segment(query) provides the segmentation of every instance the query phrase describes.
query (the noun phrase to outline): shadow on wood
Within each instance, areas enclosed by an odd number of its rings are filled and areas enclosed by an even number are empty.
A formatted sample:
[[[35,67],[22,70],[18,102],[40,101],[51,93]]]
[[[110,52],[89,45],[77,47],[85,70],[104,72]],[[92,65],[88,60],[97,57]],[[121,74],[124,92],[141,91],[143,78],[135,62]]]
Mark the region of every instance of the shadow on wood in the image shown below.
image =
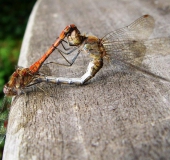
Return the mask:
[[[41,83],[41,87],[45,91],[31,92],[26,95],[19,96],[14,99],[10,113],[8,129],[3,160],[49,159],[53,160],[60,159],[120,159],[170,159],[170,144],[169,140],[170,136],[170,89],[170,84],[152,77],[136,72],[116,72],[112,66],[105,64],[99,73],[87,84],[80,86],[58,85]],[[136,1],[129,0],[120,2],[108,0],[107,2],[99,0],[89,1],[71,1],[39,0],[32,13],[24,40],[19,63],[20,66],[27,67],[40,57],[57,37],[62,30],[69,24],[75,23],[81,31],[89,31],[98,36],[102,37],[110,31],[126,26],[142,15],[149,14],[155,18],[156,22],[156,26],[153,36],[165,36],[169,35],[170,23],[168,6],[170,8],[168,1],[164,4],[160,1]],[[70,68],[66,68],[62,66],[50,66],[52,75],[68,77],[81,77],[85,71],[89,61],[88,56],[81,54],[75,64]],[[156,61],[154,71],[170,77],[169,70],[169,56],[163,59],[156,57],[151,58],[149,64]],[[47,61],[62,61],[60,57],[54,52]]]

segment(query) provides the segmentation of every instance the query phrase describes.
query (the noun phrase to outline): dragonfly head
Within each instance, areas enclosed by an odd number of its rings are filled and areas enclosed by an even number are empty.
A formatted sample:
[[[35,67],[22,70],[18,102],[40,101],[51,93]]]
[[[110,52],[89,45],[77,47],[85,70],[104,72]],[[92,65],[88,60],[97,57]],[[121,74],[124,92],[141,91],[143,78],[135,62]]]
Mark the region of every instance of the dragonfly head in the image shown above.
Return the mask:
[[[84,36],[82,36],[80,32],[77,28],[76,26],[72,31],[67,34],[67,39],[69,43],[70,46],[77,46],[82,44],[84,40]]]
[[[6,85],[4,85],[3,91],[6,96],[13,96],[18,94],[17,90],[14,88],[8,86],[8,82]]]

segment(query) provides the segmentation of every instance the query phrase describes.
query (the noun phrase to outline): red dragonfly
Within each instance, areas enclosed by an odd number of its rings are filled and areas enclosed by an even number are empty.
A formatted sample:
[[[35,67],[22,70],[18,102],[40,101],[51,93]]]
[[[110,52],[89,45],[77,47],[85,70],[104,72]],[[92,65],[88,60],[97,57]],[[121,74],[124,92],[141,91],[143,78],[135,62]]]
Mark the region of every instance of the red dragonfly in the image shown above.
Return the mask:
[[[87,68],[86,73],[82,77],[78,78],[52,77],[54,76],[40,76],[36,78],[36,82],[66,83],[69,84],[83,84],[95,76],[98,71],[103,67],[103,59],[106,58],[112,59],[115,64],[119,64],[127,66],[130,66],[130,68],[135,69],[144,73],[166,81],[170,81],[169,79],[156,75],[150,72],[142,66],[142,62],[146,54],[147,55],[156,54],[160,54],[165,55],[170,54],[170,38],[166,37],[162,38],[148,39],[152,32],[154,28],[155,22],[152,16],[148,15],[144,15],[138,19],[128,26],[111,32],[105,36],[101,39],[95,36],[91,35],[83,35],[77,30],[73,30],[67,37],[68,44],[77,47],[77,55],[73,59],[70,65],[72,65],[79,54],[79,53],[83,51],[89,55],[92,59]]]
[[[10,104],[9,100],[10,101],[11,101],[10,97],[6,97],[9,96],[18,95],[22,93],[23,88],[30,89],[25,87],[34,84],[34,78],[39,75],[39,70],[43,64],[44,62],[55,49],[56,49],[61,43],[64,49],[64,44],[63,46],[62,41],[64,41],[64,38],[74,31],[79,32],[75,25],[74,24],[70,24],[72,25],[67,26],[61,33],[59,37],[57,39],[42,57],[28,68],[17,68],[15,72],[12,74],[8,83],[6,83],[3,90],[5,95],[3,102],[0,106],[0,145],[4,142],[7,124],[8,120],[7,121],[8,116],[8,112]],[[23,91],[24,92],[28,90]],[[5,108],[9,107],[8,108],[8,109]],[[65,58],[63,55],[62,56]]]
[[[60,44],[61,43],[64,49],[64,44],[63,46],[62,41],[64,41],[64,38],[70,35],[70,33],[75,33],[73,32],[79,33],[79,31],[75,25],[73,24],[72,24],[68,26],[61,32],[60,36],[57,39],[42,57],[28,68],[17,68],[15,72],[11,75],[9,82],[5,84],[3,91],[6,96],[10,96],[17,95],[21,93],[22,89],[30,84],[32,84],[35,77],[36,76],[38,75],[38,72],[44,62],[49,56]],[[74,42],[75,44],[77,43],[75,42]],[[64,55],[63,57],[65,58]]]

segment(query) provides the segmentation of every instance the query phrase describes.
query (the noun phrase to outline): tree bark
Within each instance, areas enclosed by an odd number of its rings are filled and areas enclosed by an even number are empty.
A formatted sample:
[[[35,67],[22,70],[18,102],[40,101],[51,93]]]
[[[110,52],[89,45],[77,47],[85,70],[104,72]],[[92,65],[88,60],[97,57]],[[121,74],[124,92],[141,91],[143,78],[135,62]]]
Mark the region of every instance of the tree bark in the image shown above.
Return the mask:
[[[139,72],[128,72],[128,69],[123,72],[119,72],[114,66],[105,61],[103,68],[97,73],[95,77],[86,84],[81,86],[77,85],[58,85],[42,83],[37,90],[14,98],[11,108],[3,158],[5,160],[41,160],[76,159],[85,160],[89,159],[104,160],[133,160],[140,159],[151,160],[170,159],[170,85],[166,82],[150,76],[145,75]],[[154,32],[152,37],[168,37],[170,28],[170,4],[169,0],[163,2],[160,0],[155,1],[139,0],[114,1],[110,0],[105,1],[99,0],[61,0],[38,0],[30,17],[24,39],[19,61],[19,66],[28,67],[41,57],[43,54],[59,35],[62,30],[69,24],[75,24],[81,32],[90,32],[101,38],[106,34],[113,30],[121,28],[128,25],[141,16],[145,14],[149,14],[153,16],[156,22]],[[82,53],[72,67],[67,67],[56,65],[49,65],[43,68],[47,74],[54,75],[57,77],[81,77],[84,73],[89,62],[89,56]],[[152,69],[152,71],[170,79],[170,56],[163,57],[153,56],[147,62]],[[61,63],[65,63],[61,56],[56,51],[47,59],[46,63],[53,61]],[[67,57],[71,59],[73,55]]]

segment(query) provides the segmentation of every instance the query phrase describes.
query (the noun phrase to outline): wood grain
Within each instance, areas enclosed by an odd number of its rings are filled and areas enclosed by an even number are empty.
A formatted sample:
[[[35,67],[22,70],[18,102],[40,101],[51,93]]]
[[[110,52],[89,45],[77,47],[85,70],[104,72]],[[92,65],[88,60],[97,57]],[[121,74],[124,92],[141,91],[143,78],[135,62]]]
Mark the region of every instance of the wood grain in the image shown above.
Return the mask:
[[[101,71],[89,82],[85,85],[81,86],[57,85],[44,83],[40,85],[44,91],[40,90],[28,93],[14,98],[10,112],[8,129],[3,160],[42,160],[75,159],[88,160],[86,159],[97,160],[123,160],[151,160],[170,159],[170,84],[161,80],[135,72],[118,72],[114,66],[110,65],[105,60],[105,64]],[[47,0],[38,0],[30,19],[21,50],[21,55],[19,61],[20,66],[27,67],[40,58],[66,26],[73,23],[78,26],[81,32],[91,32],[100,38],[110,31],[126,26],[144,14],[150,14],[155,18],[156,24],[152,37],[170,36],[170,4],[168,0],[164,3],[160,0],[141,1],[139,0],[134,1],[130,0],[119,1],[106,0],[108,1],[96,0],[88,0],[84,1],[80,0]],[[54,65],[50,65],[51,75],[69,77],[81,77],[85,71],[89,61],[88,55],[81,54],[74,65],[69,68]],[[153,56],[147,63],[151,65],[152,71],[169,78],[170,57],[168,56],[162,58]],[[47,61],[64,62],[60,55],[54,52]]]

